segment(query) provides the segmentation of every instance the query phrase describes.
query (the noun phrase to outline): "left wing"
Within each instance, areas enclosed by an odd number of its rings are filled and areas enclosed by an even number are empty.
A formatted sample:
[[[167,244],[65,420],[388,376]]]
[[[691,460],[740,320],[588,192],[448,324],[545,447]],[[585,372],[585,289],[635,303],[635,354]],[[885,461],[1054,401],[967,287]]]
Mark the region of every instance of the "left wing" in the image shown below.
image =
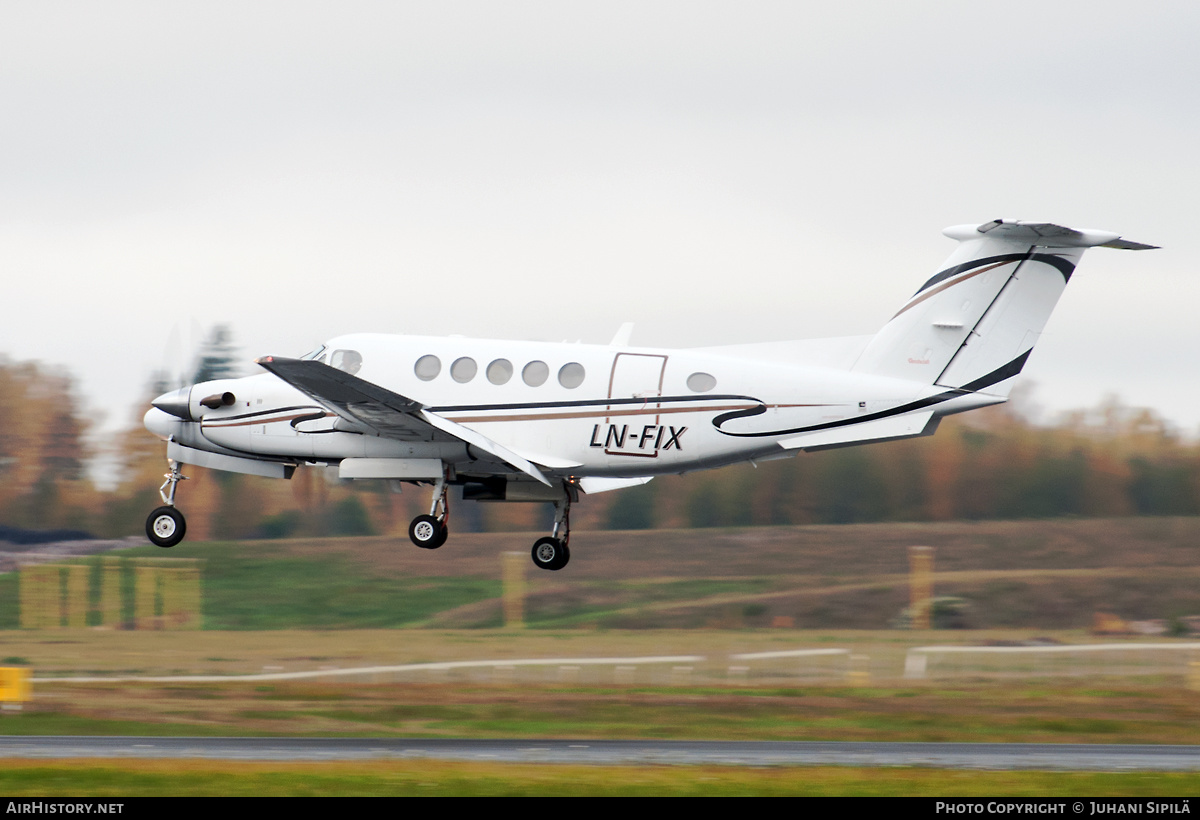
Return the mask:
[[[494,456],[547,485],[552,484],[533,463],[507,448],[475,431],[431,412],[420,403],[321,362],[268,356],[256,360],[257,364],[348,421],[369,427],[384,437],[407,441],[461,441]]]

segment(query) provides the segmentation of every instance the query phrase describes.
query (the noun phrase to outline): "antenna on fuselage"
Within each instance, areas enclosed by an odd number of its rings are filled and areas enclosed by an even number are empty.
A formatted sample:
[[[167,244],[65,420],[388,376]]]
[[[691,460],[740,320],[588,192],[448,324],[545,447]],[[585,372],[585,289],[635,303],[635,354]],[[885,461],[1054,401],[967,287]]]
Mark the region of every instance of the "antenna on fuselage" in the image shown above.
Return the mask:
[[[634,326],[634,322],[625,322],[620,326],[609,345],[611,347],[621,347],[628,346]]]

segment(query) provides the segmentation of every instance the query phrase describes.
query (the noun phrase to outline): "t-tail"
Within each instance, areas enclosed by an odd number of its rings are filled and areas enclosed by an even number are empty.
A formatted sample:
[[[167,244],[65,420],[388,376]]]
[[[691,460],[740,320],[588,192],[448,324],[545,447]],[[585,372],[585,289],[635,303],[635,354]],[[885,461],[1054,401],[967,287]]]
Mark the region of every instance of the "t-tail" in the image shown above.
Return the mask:
[[[1157,247],[1123,240],[1115,233],[1093,230],[1076,230],[1049,223],[997,220],[980,225],[965,225],[948,228],[943,233],[960,243],[938,273],[928,280],[871,340],[853,367],[857,371],[957,389],[1007,396],[1085,249],[1092,247],[1144,250]]]

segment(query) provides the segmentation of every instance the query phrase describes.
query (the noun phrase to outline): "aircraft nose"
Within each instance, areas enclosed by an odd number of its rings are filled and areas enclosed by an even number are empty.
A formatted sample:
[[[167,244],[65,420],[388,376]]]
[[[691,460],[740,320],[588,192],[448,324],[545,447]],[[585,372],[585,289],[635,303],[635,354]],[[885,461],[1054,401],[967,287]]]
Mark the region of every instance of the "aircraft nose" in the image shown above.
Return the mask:
[[[161,395],[151,402],[152,406],[164,412],[186,421],[192,421],[189,406],[191,387],[187,386]]]

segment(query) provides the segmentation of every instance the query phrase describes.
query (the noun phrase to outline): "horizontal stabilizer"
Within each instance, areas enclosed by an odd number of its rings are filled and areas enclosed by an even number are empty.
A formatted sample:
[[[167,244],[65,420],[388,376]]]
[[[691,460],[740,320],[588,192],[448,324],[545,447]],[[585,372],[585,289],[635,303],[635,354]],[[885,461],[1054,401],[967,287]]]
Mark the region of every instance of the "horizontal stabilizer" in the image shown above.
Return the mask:
[[[802,435],[780,441],[779,445],[786,450],[801,449],[807,451],[846,446],[857,444],[932,435],[936,428],[938,420],[934,418],[932,410],[891,417]]]
[[[1130,250],[1142,250],[1159,249],[1160,246],[1156,246],[1140,243],[1119,238],[1098,246],[1108,248]]]
[[[948,228],[943,232],[946,236],[962,241],[984,237],[1038,247],[1080,248],[1099,247],[1133,250],[1147,250],[1159,247],[1122,239],[1116,233],[1091,229],[1074,229],[1053,223],[997,219],[981,225],[961,225]]]

